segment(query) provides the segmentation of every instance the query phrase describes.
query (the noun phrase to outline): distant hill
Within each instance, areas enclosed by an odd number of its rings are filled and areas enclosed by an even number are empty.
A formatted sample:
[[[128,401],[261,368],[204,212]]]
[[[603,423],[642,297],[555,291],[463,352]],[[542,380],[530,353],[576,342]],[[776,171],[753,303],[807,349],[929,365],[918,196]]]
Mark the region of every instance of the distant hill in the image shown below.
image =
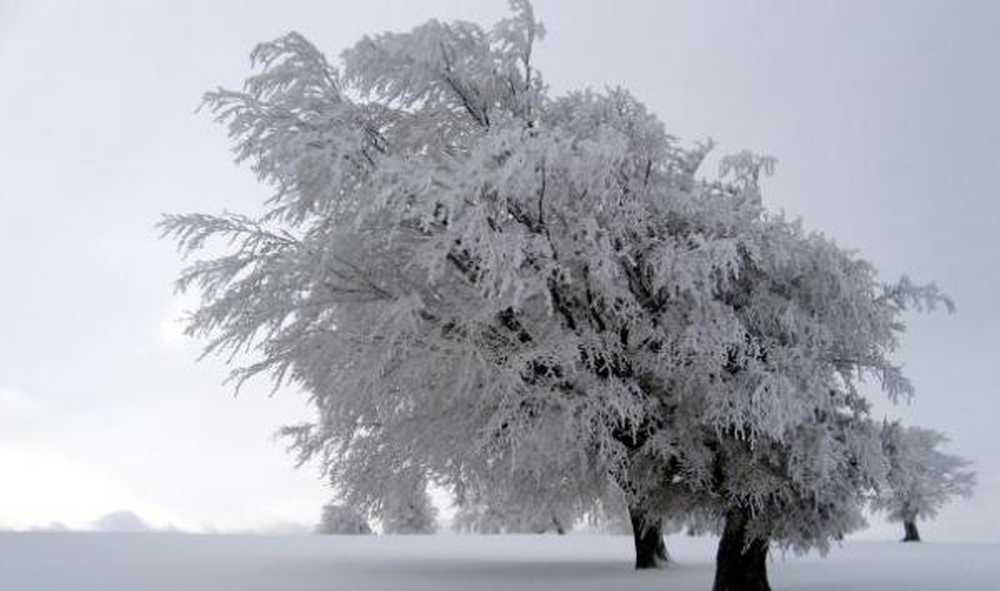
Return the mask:
[[[93,523],[93,530],[104,532],[138,532],[153,531],[152,527],[139,516],[131,511],[123,510],[108,513]]]

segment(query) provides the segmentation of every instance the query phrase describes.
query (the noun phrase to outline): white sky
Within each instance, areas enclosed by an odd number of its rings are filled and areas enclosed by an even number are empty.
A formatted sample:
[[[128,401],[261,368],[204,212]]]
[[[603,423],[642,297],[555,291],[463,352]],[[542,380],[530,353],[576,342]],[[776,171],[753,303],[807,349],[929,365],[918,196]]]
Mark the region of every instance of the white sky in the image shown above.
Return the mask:
[[[113,510],[130,509],[154,524],[200,529],[267,529],[293,522],[313,524],[328,493],[313,467],[297,471],[271,435],[280,425],[307,417],[301,395],[284,392],[270,399],[263,384],[233,399],[218,361],[195,363],[198,347],[181,339],[170,322],[186,304],[172,295],[171,282],[180,268],[171,244],[157,240],[153,226],[161,212],[251,210],[267,195],[247,170],[232,165],[223,130],[195,110],[202,92],[218,85],[236,86],[248,72],[248,53],[254,43],[297,29],[333,56],[366,33],[409,28],[431,17],[492,22],[506,13],[505,1],[158,2],[0,2],[0,386],[0,526],[23,528],[59,521],[78,528]],[[879,411],[950,432],[953,450],[976,460],[981,480],[975,499],[955,504],[924,532],[931,539],[1000,541],[1000,452],[996,374],[1000,322],[994,302],[1000,282],[999,212],[996,175],[1000,164],[1000,5],[990,2],[644,2],[537,0],[536,10],[550,34],[536,49],[537,62],[555,91],[621,83],[663,118],[669,131],[688,140],[717,139],[722,153],[750,147],[779,157],[777,176],[767,182],[765,199],[873,259],[889,278],[906,271],[919,280],[935,279],[958,301],[958,314],[914,318],[901,356],[919,390],[913,407]],[[867,536],[896,536],[895,528],[876,525]]]

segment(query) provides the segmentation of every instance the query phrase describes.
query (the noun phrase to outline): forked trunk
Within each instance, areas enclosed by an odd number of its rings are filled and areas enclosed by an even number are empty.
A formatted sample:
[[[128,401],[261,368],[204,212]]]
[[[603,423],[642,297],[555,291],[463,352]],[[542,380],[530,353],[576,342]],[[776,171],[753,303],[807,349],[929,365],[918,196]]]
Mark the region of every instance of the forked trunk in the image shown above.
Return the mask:
[[[726,515],[724,531],[719,543],[716,564],[716,570],[713,591],[770,591],[767,575],[767,555],[769,543],[767,539],[748,539],[747,527],[749,520],[749,513],[744,509],[732,509]]]
[[[661,568],[667,564],[669,558],[663,538],[663,529],[662,518],[654,515],[639,507],[629,506],[628,510],[633,532],[636,559],[634,568],[639,569]]]
[[[904,526],[905,534],[902,542],[920,542],[921,540],[915,519],[904,520]]]

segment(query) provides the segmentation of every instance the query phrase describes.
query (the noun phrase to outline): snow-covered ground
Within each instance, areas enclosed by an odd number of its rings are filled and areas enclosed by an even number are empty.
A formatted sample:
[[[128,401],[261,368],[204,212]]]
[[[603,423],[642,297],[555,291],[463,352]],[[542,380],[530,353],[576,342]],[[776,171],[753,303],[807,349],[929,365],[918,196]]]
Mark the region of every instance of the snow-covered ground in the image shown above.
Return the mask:
[[[393,536],[379,537],[188,535],[184,534],[0,533],[0,589],[13,591],[162,590],[206,591],[395,590],[434,591],[480,589],[544,590],[628,590],[707,591],[711,586],[713,540],[671,536],[667,542],[678,564],[664,571],[636,573],[630,565],[630,538],[580,535],[558,536]],[[836,549],[826,558],[777,556],[769,564],[774,591],[998,591],[1000,583],[1000,545],[918,544],[853,542]]]

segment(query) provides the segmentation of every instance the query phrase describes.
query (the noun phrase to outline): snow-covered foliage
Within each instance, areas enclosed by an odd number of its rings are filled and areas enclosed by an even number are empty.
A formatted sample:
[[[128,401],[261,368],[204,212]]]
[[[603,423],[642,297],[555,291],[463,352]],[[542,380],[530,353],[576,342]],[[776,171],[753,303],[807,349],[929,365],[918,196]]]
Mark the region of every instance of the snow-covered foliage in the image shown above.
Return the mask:
[[[317,533],[324,534],[349,535],[367,535],[372,533],[367,519],[358,511],[347,505],[335,503],[331,503],[324,506],[322,510],[321,520],[316,529]]]
[[[517,2],[514,17],[485,32],[475,25],[430,23],[405,34],[388,34],[364,40],[343,55],[343,69],[337,69],[296,33],[256,48],[254,58],[264,69],[239,92],[220,90],[206,96],[207,105],[228,125],[238,153],[276,192],[265,211],[252,218],[239,214],[166,216],[162,226],[190,254],[214,236],[233,241],[230,255],[197,262],[181,276],[179,287],[198,286],[205,299],[189,325],[190,333],[211,337],[207,352],[257,351],[259,360],[234,372],[238,381],[263,372],[301,385],[314,396],[320,422],[288,429],[303,459],[319,456],[353,503],[369,507],[379,502],[380,486],[405,464],[418,462],[443,485],[475,487],[520,461],[603,486],[608,472],[624,474],[632,433],[650,421],[662,402],[645,394],[639,366],[668,366],[703,347],[685,329],[676,333],[649,324],[711,306],[712,285],[733,267],[735,253],[708,240],[701,229],[684,230],[695,163],[703,156],[678,149],[656,119],[623,90],[550,99],[530,60],[532,41],[541,32],[527,3]],[[677,311],[663,303],[677,296]]]
[[[204,103],[228,129],[236,152],[275,193],[258,214],[168,215],[160,224],[188,256],[214,238],[228,245],[225,255],[195,261],[177,284],[200,289],[203,298],[187,332],[210,339],[205,353],[256,355],[232,374],[237,383],[259,374],[304,388],[317,410],[317,421],[286,429],[302,462],[317,457],[348,502],[374,514],[392,505],[397,483],[414,471],[476,503],[508,498],[500,506],[547,507],[537,499],[558,490],[560,507],[588,507],[618,487],[630,505],[670,516],[679,507],[696,508],[699,524],[739,513],[749,535],[804,549],[824,545],[859,524],[862,500],[889,469],[858,384],[872,378],[894,401],[914,391],[892,358],[905,311],[952,304],[932,285],[880,282],[871,263],[763,208],[759,180],[774,168],[774,160],[745,152],[724,159],[718,179],[699,177],[699,167],[711,145],[682,147],[643,104],[622,89],[552,96],[531,61],[534,41],[544,33],[527,0],[514,0],[512,16],[492,27],[431,21],[411,31],[365,37],[333,63],[301,35],[291,33],[253,50],[257,71],[240,91],[208,92]]]
[[[970,497],[975,483],[975,473],[967,469],[972,462],[958,456],[944,453],[939,448],[948,442],[948,436],[931,429],[913,426],[906,427],[897,422],[885,423],[882,431],[883,441],[890,464],[888,476],[888,487],[875,499],[874,508],[885,511],[890,521],[909,522],[934,518],[942,507],[955,497]]]

